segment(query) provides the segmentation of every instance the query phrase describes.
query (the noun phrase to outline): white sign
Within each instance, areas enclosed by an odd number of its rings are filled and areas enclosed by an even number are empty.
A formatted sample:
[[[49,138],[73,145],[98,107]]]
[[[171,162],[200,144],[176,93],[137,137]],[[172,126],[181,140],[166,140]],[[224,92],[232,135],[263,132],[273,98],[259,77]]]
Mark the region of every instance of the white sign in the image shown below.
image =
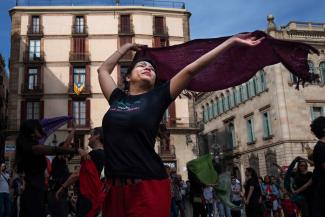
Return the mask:
[[[11,152],[15,152],[16,148],[14,144],[5,144],[5,153]]]

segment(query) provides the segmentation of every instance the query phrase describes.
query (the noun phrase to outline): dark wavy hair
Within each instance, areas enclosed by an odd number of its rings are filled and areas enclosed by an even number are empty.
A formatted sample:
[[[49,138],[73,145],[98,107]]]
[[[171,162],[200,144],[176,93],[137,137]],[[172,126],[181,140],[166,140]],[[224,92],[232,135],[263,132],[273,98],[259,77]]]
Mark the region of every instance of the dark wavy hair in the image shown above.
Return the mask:
[[[126,79],[126,77],[132,73],[132,71],[137,63],[142,62],[142,61],[149,62],[153,67],[156,74],[157,70],[157,66],[156,63],[152,60],[147,58],[135,58],[137,59],[133,59],[133,60],[128,68],[127,73],[123,76],[124,90],[124,91],[128,91],[129,89],[129,83]],[[157,77],[155,82],[156,83],[157,81]]]
[[[95,135],[99,135],[99,139],[102,144],[104,144],[104,138],[103,131],[102,127],[97,127],[92,129],[92,134]]]
[[[323,116],[321,116],[312,121],[311,126],[310,124],[311,130],[315,136],[319,139],[320,139],[324,137],[325,137],[325,117]]]
[[[24,148],[27,144],[28,145],[35,143],[35,144],[38,142],[36,137],[35,136],[35,130],[36,130],[43,135],[45,135],[45,134],[39,121],[37,120],[26,120],[21,124],[17,139],[16,140],[16,146],[15,163],[16,169],[18,173],[24,172],[23,171],[22,159]]]
[[[246,171],[250,173],[252,178],[258,180],[258,177],[256,172],[253,168],[249,167],[245,169],[247,170]]]

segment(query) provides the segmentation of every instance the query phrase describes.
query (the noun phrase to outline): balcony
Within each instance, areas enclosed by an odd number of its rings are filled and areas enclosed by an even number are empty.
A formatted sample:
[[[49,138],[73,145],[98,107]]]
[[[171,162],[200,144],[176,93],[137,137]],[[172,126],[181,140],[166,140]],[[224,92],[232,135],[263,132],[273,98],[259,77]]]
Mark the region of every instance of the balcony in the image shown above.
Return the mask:
[[[68,92],[69,96],[74,97],[82,97],[80,98],[86,97],[90,95],[91,95],[91,86],[87,84],[83,87],[85,88],[75,90],[75,89],[74,85],[73,85],[68,88]]]
[[[196,133],[202,131],[202,125],[199,123],[195,123],[197,122],[190,121],[188,117],[180,117],[175,119],[169,118],[162,121],[162,124],[166,124],[167,129],[174,132],[185,133]]]
[[[164,37],[168,37],[168,34],[167,27],[160,28],[154,27],[153,34],[153,36]]]
[[[185,2],[171,1],[148,0],[116,0],[112,1],[102,0],[89,0],[85,1],[75,0],[36,0],[30,1],[32,0],[16,0],[16,6],[134,6],[155,7],[166,8],[185,9]]]
[[[28,96],[32,97],[34,96],[39,97],[43,95],[44,93],[44,85],[43,83],[39,85],[31,87],[29,87],[28,83],[24,83],[23,85],[22,83],[21,90],[21,95],[23,96],[27,96],[28,98]]]
[[[172,160],[176,160],[175,147],[174,145],[170,145],[169,148],[166,149],[166,148],[160,145],[158,147],[158,153],[162,160],[165,161]]]
[[[81,117],[74,119],[75,120],[74,123],[74,127],[76,130],[76,132],[81,133],[89,133],[90,129],[90,118],[87,117],[83,118],[79,118]],[[71,129],[72,127],[72,125],[70,124],[68,124],[68,129]]]
[[[132,27],[131,26],[127,27],[123,27],[123,29],[120,25],[119,27],[118,34],[124,36],[130,36],[134,35],[134,32]]]
[[[44,52],[40,52],[36,53],[37,52],[31,52],[27,51],[26,53],[25,51],[24,59],[24,63],[27,64],[40,64],[44,63]]]
[[[70,61],[72,63],[89,63],[90,61],[90,54],[88,52],[78,53],[74,52],[70,52],[69,62]]]
[[[39,26],[28,25],[27,35],[30,36],[38,37],[42,37],[44,35],[43,32],[43,26],[39,25]]]
[[[72,36],[86,36],[84,37],[88,36],[88,27],[85,25],[73,25],[72,28]]]

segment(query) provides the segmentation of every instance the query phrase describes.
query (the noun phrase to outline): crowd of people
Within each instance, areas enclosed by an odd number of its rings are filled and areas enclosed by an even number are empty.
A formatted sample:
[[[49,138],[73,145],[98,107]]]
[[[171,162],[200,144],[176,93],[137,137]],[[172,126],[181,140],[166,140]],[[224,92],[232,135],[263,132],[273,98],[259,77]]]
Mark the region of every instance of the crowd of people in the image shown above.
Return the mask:
[[[249,33],[230,37],[180,70],[171,79],[161,84],[156,79],[157,65],[150,59],[138,58],[133,61],[125,76],[125,90],[118,88],[111,74],[121,58],[127,53],[144,49],[143,45],[129,43],[122,46],[106,60],[98,69],[98,77],[101,89],[110,106],[102,121],[102,127],[92,130],[88,145],[93,149],[89,153],[82,149],[71,147],[72,132],[64,142],[57,146],[46,146],[39,141],[46,135],[39,120],[27,120],[21,124],[16,143],[16,152],[14,172],[12,176],[7,173],[5,165],[1,165],[0,188],[0,216],[9,217],[10,202],[13,208],[10,215],[17,217],[44,217],[48,215],[62,217],[73,215],[80,217],[92,217],[100,215],[104,217],[183,217],[193,215],[193,217],[236,216],[258,217],[263,216],[278,216],[295,217],[300,211],[309,215],[311,209],[311,217],[324,217],[324,206],[325,154],[325,118],[321,117],[313,121],[311,127],[313,132],[319,140],[315,147],[312,158],[315,169],[312,175],[300,169],[290,175],[289,180],[295,179],[293,189],[280,187],[286,185],[287,177],[278,182],[268,176],[259,180],[253,168],[247,168],[244,184],[236,177],[231,177],[231,195],[230,202],[215,191],[215,185],[204,186],[189,173],[189,182],[183,182],[177,174],[166,169],[162,161],[154,148],[159,126],[166,110],[169,106],[190,83],[193,78],[204,68],[223,53],[234,47],[257,47],[266,37],[257,38]],[[81,155],[80,167],[70,172],[66,163],[74,155]],[[52,162],[52,169],[49,171],[48,155],[56,156]],[[294,200],[294,195],[303,196],[300,200]],[[10,189],[14,190],[10,198]],[[311,197],[308,197],[309,188]]]

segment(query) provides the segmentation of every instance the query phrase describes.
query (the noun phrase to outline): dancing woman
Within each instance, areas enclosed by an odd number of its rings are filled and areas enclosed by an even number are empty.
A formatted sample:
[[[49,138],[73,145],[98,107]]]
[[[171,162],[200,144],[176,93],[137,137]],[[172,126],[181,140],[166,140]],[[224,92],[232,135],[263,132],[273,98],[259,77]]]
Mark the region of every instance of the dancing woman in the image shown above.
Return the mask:
[[[99,82],[103,93],[109,103],[110,107],[103,119],[104,147],[106,158],[106,175],[111,186],[104,203],[103,217],[149,217],[153,216],[160,217],[169,217],[170,205],[170,183],[161,160],[154,150],[155,139],[157,135],[158,128],[165,111],[173,100],[184,90],[195,75],[223,52],[236,44],[240,44],[244,46],[257,46],[264,38],[256,39],[247,34],[232,37],[213,49],[182,69],[170,80],[157,87],[156,82],[156,67],[153,61],[148,59],[138,59],[133,61],[126,75],[127,91],[125,92],[118,88],[111,75],[120,58],[131,50],[136,51],[143,49],[144,45],[132,44],[125,44],[108,58],[98,69]]]

